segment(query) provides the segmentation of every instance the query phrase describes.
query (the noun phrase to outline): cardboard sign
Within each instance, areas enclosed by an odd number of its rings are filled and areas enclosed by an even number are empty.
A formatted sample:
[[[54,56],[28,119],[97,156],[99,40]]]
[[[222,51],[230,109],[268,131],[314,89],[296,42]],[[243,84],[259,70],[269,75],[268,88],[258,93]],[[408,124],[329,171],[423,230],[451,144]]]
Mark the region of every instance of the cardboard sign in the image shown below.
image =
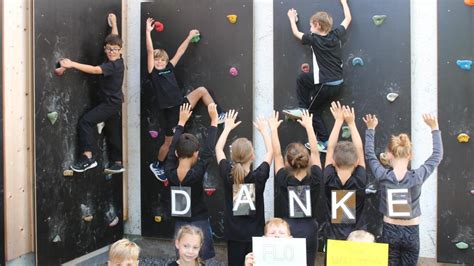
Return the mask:
[[[191,187],[185,187],[171,186],[171,216],[176,217],[191,217]]]
[[[408,189],[387,189],[387,200],[388,216],[397,218],[407,218],[411,217],[411,195]]]
[[[356,190],[331,190],[331,223],[336,224],[352,224],[356,223]]]
[[[255,187],[255,184],[251,183],[245,184],[233,185],[233,216],[243,216],[254,215],[256,211]]]
[[[343,240],[333,240],[329,239],[327,246],[327,266],[358,266],[362,265],[367,266],[388,266],[388,244],[384,243],[369,243],[355,242]]]
[[[310,186],[306,185],[302,186],[287,186],[288,191],[289,209],[289,214],[290,218],[299,218],[312,217],[311,195]]]
[[[252,242],[254,258],[254,266],[306,266],[306,239],[302,238],[284,238],[262,237],[253,237]]]

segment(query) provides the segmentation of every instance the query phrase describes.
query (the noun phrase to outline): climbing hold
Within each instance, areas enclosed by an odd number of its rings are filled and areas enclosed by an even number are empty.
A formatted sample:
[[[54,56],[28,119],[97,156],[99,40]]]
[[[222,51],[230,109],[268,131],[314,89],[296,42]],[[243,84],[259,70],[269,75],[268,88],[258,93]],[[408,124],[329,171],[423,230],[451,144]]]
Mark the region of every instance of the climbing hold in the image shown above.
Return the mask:
[[[55,111],[48,113],[47,116],[52,125],[54,125],[58,118],[58,113]]]
[[[104,173],[106,173],[105,177],[105,180],[108,181],[112,180],[113,177],[111,173],[107,172],[105,172],[105,170],[104,169]]]
[[[234,77],[236,77],[238,74],[238,69],[235,67],[231,67],[229,70],[230,75]]]
[[[97,124],[97,130],[99,134],[101,134],[104,127],[105,127],[105,123],[103,122],[101,122]]]
[[[229,14],[231,15],[227,15],[227,17],[228,21],[232,24],[235,24],[237,21],[237,15],[233,14]]]
[[[154,216],[154,220],[155,222],[160,223],[162,220],[162,216]]]
[[[169,183],[169,182],[167,179],[161,182],[163,183],[164,187],[168,187]]]
[[[189,41],[192,43],[198,43],[200,40],[200,35],[196,35]]]
[[[366,187],[365,192],[365,194],[370,195],[368,194],[373,194],[377,193],[377,190],[374,184],[370,184]]]
[[[216,190],[216,188],[215,188],[207,187],[209,188],[204,188],[205,193],[209,196],[212,196]]]
[[[389,102],[393,102],[398,98],[399,94],[395,93],[391,93],[387,94],[386,98]]]
[[[73,170],[67,169],[69,170],[64,170],[63,172],[63,176],[73,176],[74,172]]]
[[[472,62],[472,60],[457,60],[456,63],[460,69],[468,71],[469,70],[471,70]]]
[[[380,161],[382,165],[388,166],[389,164],[389,160],[386,153],[380,153],[379,158]]]
[[[55,243],[61,242],[61,239],[59,235],[57,235],[53,238],[52,242]]]
[[[458,133],[457,139],[459,143],[465,143],[469,142],[470,136],[465,133],[460,133],[459,135]]]
[[[62,67],[60,64],[60,60],[57,62],[56,63],[55,67],[54,71],[53,71],[56,76],[61,76],[65,73],[66,69],[67,68]]]
[[[149,130],[149,135],[150,133],[151,138],[157,138],[159,133],[160,132],[153,130]]]
[[[108,226],[111,227],[113,227],[117,225],[119,221],[119,218],[116,216],[109,224]]]
[[[311,72],[310,71],[310,67],[308,63],[303,63],[300,68],[302,72],[307,73]]]
[[[88,216],[84,216],[83,219],[83,220],[87,222],[91,222],[93,219],[93,215],[86,215]]]
[[[457,246],[455,247],[461,250],[464,250],[469,248],[469,244],[466,243],[462,241],[460,242],[459,242],[455,244]]]
[[[469,6],[474,6],[474,0],[464,0],[464,3]]]
[[[474,195],[474,189],[472,189],[471,191],[470,189],[470,194],[473,195]]]
[[[374,15],[372,18],[373,21],[376,26],[380,26],[382,23],[383,25],[383,23],[387,16],[385,15]]]
[[[164,30],[164,24],[160,23],[162,22],[156,21],[155,20],[154,26],[156,31],[161,32]]]
[[[356,58],[353,58],[352,63],[353,66],[359,65],[360,66],[364,66],[364,62],[362,58],[358,57],[354,57]]]
[[[349,127],[347,126],[343,126],[342,129],[342,138],[347,139],[351,137],[351,133]]]

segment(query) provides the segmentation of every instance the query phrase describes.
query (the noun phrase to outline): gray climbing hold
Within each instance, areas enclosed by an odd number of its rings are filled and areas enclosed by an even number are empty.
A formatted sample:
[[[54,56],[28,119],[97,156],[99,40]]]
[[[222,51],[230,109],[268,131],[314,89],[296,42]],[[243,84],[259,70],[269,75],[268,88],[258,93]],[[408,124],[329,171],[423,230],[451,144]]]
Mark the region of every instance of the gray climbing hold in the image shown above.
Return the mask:
[[[347,139],[351,137],[351,133],[349,127],[347,126],[343,126],[342,129],[342,138]]]
[[[97,124],[97,130],[99,134],[101,134],[103,130],[104,126],[105,128],[105,123],[103,122],[101,122]]]
[[[93,215],[87,215],[89,216],[85,216],[84,215],[83,220],[87,222],[91,222],[93,219]]]
[[[117,225],[119,221],[119,218],[116,216],[109,224],[108,226],[111,227],[113,227]]]
[[[356,58],[353,58],[352,63],[353,66],[359,65],[360,66],[364,66],[364,62],[362,58],[358,57],[354,57]]]
[[[389,160],[386,153],[380,153],[379,158],[380,161],[382,165],[386,165],[385,166],[389,165]]]
[[[54,111],[49,113],[48,112],[47,116],[52,125],[54,125],[57,120],[59,115],[58,114],[56,111]]]
[[[471,191],[470,189],[470,194],[473,195],[474,195],[474,189],[472,189]]]
[[[469,244],[466,243],[462,241],[460,242],[459,242],[455,244],[458,249],[463,250],[467,249],[469,248]]]
[[[380,26],[382,23],[383,25],[383,23],[387,16],[385,15],[374,15],[372,18],[373,21],[376,26]]]
[[[63,171],[63,176],[73,176],[74,175],[74,171],[69,169]]]
[[[61,239],[59,235],[57,235],[53,238],[52,242],[56,243],[61,242]]]
[[[460,69],[468,71],[471,70],[472,62],[472,60],[457,60],[456,63]]]
[[[386,98],[389,102],[393,102],[398,98],[399,94],[395,93],[391,93],[387,94]]]
[[[105,178],[106,181],[108,181],[112,180],[113,177],[112,174],[106,173]]]

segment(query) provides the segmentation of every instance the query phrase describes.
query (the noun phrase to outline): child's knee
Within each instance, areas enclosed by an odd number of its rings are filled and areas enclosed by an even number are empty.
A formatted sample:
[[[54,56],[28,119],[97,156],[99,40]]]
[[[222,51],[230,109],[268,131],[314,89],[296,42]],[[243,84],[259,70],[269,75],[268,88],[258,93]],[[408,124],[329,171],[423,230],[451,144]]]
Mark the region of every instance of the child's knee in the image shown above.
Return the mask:
[[[204,87],[202,85],[200,88],[199,86],[196,90],[198,91],[199,95],[203,96],[204,95],[209,94],[208,90]]]

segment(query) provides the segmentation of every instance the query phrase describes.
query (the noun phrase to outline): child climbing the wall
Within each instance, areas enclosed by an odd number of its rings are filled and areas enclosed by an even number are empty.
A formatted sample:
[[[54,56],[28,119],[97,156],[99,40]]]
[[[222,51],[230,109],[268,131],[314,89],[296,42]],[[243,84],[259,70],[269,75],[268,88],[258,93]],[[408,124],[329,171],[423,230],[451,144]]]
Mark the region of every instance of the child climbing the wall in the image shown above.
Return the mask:
[[[419,200],[420,200],[422,185],[439,164],[443,156],[443,148],[441,136],[436,116],[428,114],[423,115],[424,122],[430,127],[432,135],[432,154],[419,168],[412,170],[409,166],[412,156],[412,144],[407,134],[403,133],[390,138],[387,149],[387,154],[390,165],[393,169],[385,169],[377,159],[374,150],[375,129],[378,124],[378,117],[368,114],[363,119],[367,126],[365,148],[366,159],[380,187],[380,199],[379,210],[384,216],[382,241],[389,244],[389,265],[417,265],[420,245],[419,240],[419,225],[421,213]]]
[[[200,260],[199,253],[204,241],[204,236],[203,231],[199,228],[195,226],[189,225],[185,225],[180,228],[177,232],[175,238],[175,246],[178,251],[179,256],[177,260],[172,262],[168,264],[168,266],[189,265],[197,266],[206,265]]]
[[[122,265],[126,265],[137,266],[139,265],[139,259],[138,261],[140,250],[139,246],[134,242],[124,238],[115,242],[110,248],[109,255],[108,266]]]
[[[345,35],[352,18],[349,7],[346,0],[341,0],[344,15],[344,19],[339,26],[332,30],[333,20],[328,13],[320,11],[314,14],[310,20],[310,33],[304,33],[300,32],[296,23],[297,17],[297,11],[293,9],[288,10],[288,15],[293,35],[300,40],[302,44],[311,46],[313,57],[313,72],[301,73],[298,77],[296,83],[296,90],[299,108],[293,109],[283,110],[283,113],[289,117],[300,118],[303,110],[309,110],[313,115],[313,126],[317,134],[318,140],[318,148],[320,152],[326,152],[329,134],[322,118],[322,113],[325,108],[342,93],[344,83],[343,74],[342,47]],[[309,142],[304,145],[308,148]]]
[[[365,165],[363,145],[361,138],[356,126],[354,109],[347,106],[343,106],[338,102],[332,102],[330,110],[335,120],[329,139],[324,171],[325,193],[328,210],[330,225],[326,233],[326,237],[330,239],[345,240],[352,231],[361,228],[361,218],[365,200],[365,188],[367,180]],[[346,122],[349,130],[352,141],[337,141],[344,121]]]
[[[276,194],[280,195],[281,202],[275,202],[275,206],[280,206],[282,217],[289,223],[293,237],[306,238],[306,257],[307,265],[313,265],[318,245],[318,224],[316,220],[316,206],[320,191],[320,182],[323,176],[318,149],[316,145],[317,141],[315,133],[312,124],[312,114],[309,114],[307,110],[303,110],[301,119],[297,121],[305,128],[311,149],[311,153],[300,143],[290,143],[286,148],[285,153],[285,157],[282,156],[278,132],[278,128],[282,121],[278,119],[278,112],[274,112],[273,116],[269,120],[275,165],[275,186]]]
[[[254,123],[255,128],[259,131],[263,138],[266,149],[264,160],[255,170],[251,171],[251,166],[254,160],[254,150],[251,142],[245,138],[238,138],[232,142],[230,152],[231,160],[227,160],[224,149],[225,144],[230,132],[242,122],[235,122],[238,113],[234,110],[229,110],[226,115],[224,125],[224,129],[216,145],[216,156],[219,168],[220,175],[224,181],[225,198],[224,233],[227,240],[227,254],[229,266],[240,266],[244,264],[246,254],[252,251],[252,236],[262,236],[264,225],[264,200],[263,195],[266,182],[269,177],[270,165],[272,161],[273,154],[270,134],[266,131],[267,125],[267,121],[262,118],[258,118]]]
[[[124,172],[124,168],[122,162],[122,147],[121,110],[123,99],[122,87],[124,72],[124,63],[121,56],[122,42],[117,28],[116,17],[114,14],[108,14],[108,21],[111,28],[111,33],[105,39],[104,51],[106,56],[105,62],[100,65],[96,66],[78,63],[67,58],[60,60],[61,67],[68,68],[73,68],[85,73],[99,75],[99,79],[100,83],[98,92],[100,99],[100,103],[82,116],[79,122],[78,130],[79,140],[79,149],[82,154],[80,159],[71,165],[71,169],[76,172],[83,172],[97,166],[97,162],[93,156],[94,134],[98,123],[105,122],[104,128],[109,156],[109,165],[104,171],[111,174]]]
[[[202,153],[199,152],[200,144],[197,138],[193,134],[183,133],[185,125],[192,113],[190,104],[186,103],[180,106],[179,120],[170,146],[165,167],[166,175],[170,183],[171,207],[171,216],[175,218],[175,233],[184,225],[193,225],[201,229],[204,235],[204,242],[199,256],[204,260],[210,259],[215,255],[212,236],[207,207],[204,202],[203,185],[203,181],[206,170],[213,158],[217,132],[218,116],[216,104],[212,103],[208,105],[208,112],[211,120],[211,124],[207,131],[207,137]]]
[[[193,109],[200,100],[207,106],[215,101],[207,89],[201,86],[195,89],[185,96],[179,87],[175,75],[175,67],[187,49],[192,39],[200,35],[198,30],[194,29],[190,31],[188,35],[178,48],[174,56],[170,60],[165,50],[161,49],[154,49],[151,34],[154,28],[154,19],[148,18],[146,24],[147,69],[154,93],[156,93],[157,104],[160,110],[159,121],[160,126],[165,133],[165,139],[158,152],[157,161],[151,163],[149,167],[157,179],[163,183],[167,180],[164,169],[164,162],[166,158],[173,135],[173,130],[177,123],[179,114],[180,106],[184,103],[189,103]],[[223,123],[225,114],[218,105],[219,117],[218,123]]]

